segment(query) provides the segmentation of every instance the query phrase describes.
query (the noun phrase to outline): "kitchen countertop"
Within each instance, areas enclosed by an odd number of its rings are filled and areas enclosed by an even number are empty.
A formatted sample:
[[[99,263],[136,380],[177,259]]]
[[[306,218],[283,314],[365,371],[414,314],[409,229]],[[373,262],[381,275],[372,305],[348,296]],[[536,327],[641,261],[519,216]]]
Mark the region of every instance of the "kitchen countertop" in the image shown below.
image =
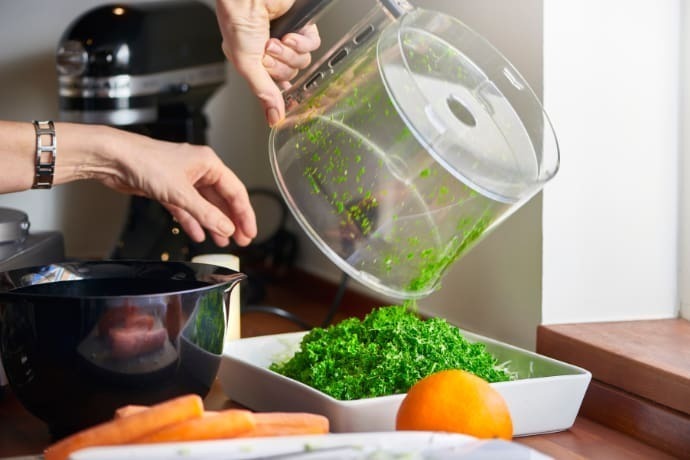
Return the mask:
[[[673,457],[636,439],[580,416],[569,430],[556,433],[516,438],[516,441],[558,459],[669,459]],[[304,274],[298,274],[298,279],[275,278],[268,287],[262,304],[280,307],[298,316],[307,323],[319,325],[326,316],[328,306],[335,293],[336,288]],[[40,453],[51,441],[46,425],[25,410],[11,392],[7,392],[0,400],[0,457],[34,454]],[[273,314],[248,311],[242,315],[242,336],[246,337],[301,330],[294,322]],[[365,307],[367,299],[359,294],[347,291],[333,320],[338,321],[349,316],[363,316],[373,304]],[[223,393],[217,382],[205,399],[207,409],[218,409],[234,405]],[[309,289],[304,289],[304,285],[309,285]]]

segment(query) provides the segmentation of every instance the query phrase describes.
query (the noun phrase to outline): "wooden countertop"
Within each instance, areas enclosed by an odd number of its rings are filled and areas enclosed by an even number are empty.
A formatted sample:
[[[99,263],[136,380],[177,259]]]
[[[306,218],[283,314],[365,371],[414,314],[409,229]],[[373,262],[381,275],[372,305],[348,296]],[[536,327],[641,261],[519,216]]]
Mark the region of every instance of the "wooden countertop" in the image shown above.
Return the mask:
[[[669,459],[674,458],[655,448],[626,435],[579,416],[572,428],[563,432],[518,438],[514,440],[558,459]],[[281,308],[294,314],[309,324],[320,325],[326,316],[331,301],[335,293],[335,287],[303,274],[296,279],[274,279],[268,287],[262,304]],[[27,412],[10,392],[0,399],[0,457],[34,454],[40,453],[51,441],[45,424]],[[242,336],[246,337],[301,330],[294,322],[273,314],[248,311],[242,315]],[[375,304],[359,294],[347,291],[333,321],[338,321],[349,316],[362,316]],[[219,384],[215,384],[205,399],[207,409],[219,409],[233,404],[224,394]]]
[[[627,460],[672,459],[675,458],[627,436],[580,416],[569,430],[557,433],[518,438],[514,440],[535,449],[556,459],[588,459]],[[0,402],[0,457],[37,454],[50,444],[50,436],[45,424],[28,413],[19,403],[13,395],[9,393]],[[229,407],[233,404],[223,393],[220,385],[216,384],[205,399],[205,406],[211,410]]]

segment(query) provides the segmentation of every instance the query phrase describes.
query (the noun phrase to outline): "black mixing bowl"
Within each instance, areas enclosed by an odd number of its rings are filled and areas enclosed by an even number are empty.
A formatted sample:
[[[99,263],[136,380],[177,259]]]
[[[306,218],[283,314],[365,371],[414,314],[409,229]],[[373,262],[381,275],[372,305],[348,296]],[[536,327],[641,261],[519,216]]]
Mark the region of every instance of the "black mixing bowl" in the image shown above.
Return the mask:
[[[181,394],[196,393],[205,397],[217,373],[227,325],[227,310],[230,290],[246,275],[213,265],[179,262],[121,261],[78,261],[21,269],[0,273],[0,354],[11,388],[26,409],[46,422],[55,438],[112,418],[115,408],[129,404],[152,404]]]

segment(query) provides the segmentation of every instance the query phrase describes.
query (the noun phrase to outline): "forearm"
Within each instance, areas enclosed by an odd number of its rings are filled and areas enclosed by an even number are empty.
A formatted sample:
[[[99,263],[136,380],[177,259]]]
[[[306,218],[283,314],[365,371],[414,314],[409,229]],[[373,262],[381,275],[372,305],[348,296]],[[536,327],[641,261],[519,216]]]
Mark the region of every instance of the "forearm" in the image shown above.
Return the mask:
[[[117,134],[113,129],[103,126],[83,125],[68,123],[55,123],[57,142],[57,149],[53,184],[58,185],[77,180],[88,179],[103,179],[103,177],[117,175],[118,159],[111,147]],[[6,193],[27,190],[32,187],[35,173],[36,149],[36,141],[34,128],[30,122],[14,122],[0,121],[0,193]]]
[[[256,234],[256,221],[246,189],[242,183],[210,147],[163,141],[102,125],[55,123],[57,147],[53,184],[57,185],[84,179],[93,179],[119,192],[147,197],[158,201],[170,211],[195,242],[204,241],[204,227],[209,231],[218,247],[228,245],[230,235],[241,245],[248,245]],[[36,139],[35,130],[31,123],[0,122],[0,193],[16,192],[31,189],[35,175]]]

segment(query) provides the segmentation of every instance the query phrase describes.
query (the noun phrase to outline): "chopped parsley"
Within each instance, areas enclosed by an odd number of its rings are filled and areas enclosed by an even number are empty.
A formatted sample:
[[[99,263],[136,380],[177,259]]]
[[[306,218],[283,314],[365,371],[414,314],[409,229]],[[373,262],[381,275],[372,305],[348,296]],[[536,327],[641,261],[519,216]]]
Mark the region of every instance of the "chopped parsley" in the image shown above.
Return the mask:
[[[513,378],[512,374],[500,365],[495,357],[486,351],[484,344],[471,342],[464,338],[458,329],[443,319],[435,318],[424,320],[403,306],[388,306],[375,309],[363,319],[349,318],[327,328],[314,328],[302,338],[299,350],[288,360],[271,364],[270,369],[281,374],[299,381],[340,400],[350,400],[406,393],[413,384],[432,373],[448,369],[464,369],[490,382],[508,381]]]

